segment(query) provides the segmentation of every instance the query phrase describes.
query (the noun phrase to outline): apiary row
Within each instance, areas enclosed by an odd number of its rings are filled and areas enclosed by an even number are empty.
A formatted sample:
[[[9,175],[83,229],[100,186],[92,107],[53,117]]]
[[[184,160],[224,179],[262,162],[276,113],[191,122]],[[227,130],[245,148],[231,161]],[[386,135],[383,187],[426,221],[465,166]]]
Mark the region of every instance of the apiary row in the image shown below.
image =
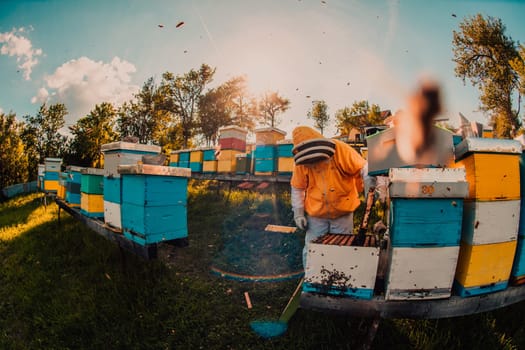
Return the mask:
[[[525,282],[525,214],[522,200],[525,184],[525,159],[519,141],[476,138],[467,138],[453,147],[450,143],[451,153],[445,167],[414,168],[398,162],[387,164],[380,160],[368,165],[376,175],[387,175],[389,180],[388,195],[390,206],[389,215],[388,248],[380,253],[386,257],[385,271],[378,271],[380,256],[379,246],[350,246],[323,239],[310,243],[308,251],[304,291],[368,299],[372,298],[379,273],[384,279],[384,297],[388,300],[414,300],[447,298],[453,295],[467,297],[505,290],[509,284],[520,284]]]
[[[56,171],[57,177],[62,179],[57,184],[56,195],[70,206],[78,208],[82,215],[98,220],[103,220],[108,227],[123,234],[127,238],[143,246],[187,237],[187,182],[191,173],[189,169],[156,165],[142,164],[143,156],[159,155],[161,149],[157,146],[146,145],[124,142],[115,142],[101,146],[105,159],[103,169],[72,166],[67,166],[65,172]],[[49,187],[44,186],[44,190],[49,191]]]

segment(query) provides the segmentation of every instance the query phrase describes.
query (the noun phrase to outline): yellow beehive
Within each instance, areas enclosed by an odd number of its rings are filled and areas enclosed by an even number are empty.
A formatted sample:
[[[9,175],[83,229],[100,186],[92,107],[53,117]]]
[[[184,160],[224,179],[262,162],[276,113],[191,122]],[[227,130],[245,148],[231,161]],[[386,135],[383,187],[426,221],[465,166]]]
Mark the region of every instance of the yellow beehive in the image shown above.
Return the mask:
[[[277,169],[279,173],[285,173],[292,172],[293,170],[294,163],[294,159],[289,157],[279,157],[278,160]]]
[[[509,200],[520,199],[520,190],[519,155],[509,154],[485,153],[474,153],[466,157],[455,163],[454,167],[464,167],[466,171],[467,180],[469,184],[469,199],[488,200]]]
[[[466,171],[467,180],[469,184],[469,199],[475,199],[484,201],[499,200],[511,200],[520,199],[520,169],[519,164],[522,151],[522,147],[519,141],[513,140],[482,138],[466,138],[455,146],[455,153],[456,163],[452,166],[457,167],[464,167]]]
[[[90,194],[81,192],[81,203],[80,205],[81,211],[84,215],[92,217],[99,217],[103,216],[104,212],[104,200],[102,194]]]
[[[222,160],[218,160],[217,163],[217,172],[220,173],[227,172],[225,173],[235,172],[236,168],[236,158],[231,158],[233,159]]]
[[[490,244],[475,245],[471,245],[462,241],[455,276],[455,280],[461,284],[464,288],[468,288],[480,286],[486,286],[506,281],[509,279],[517,244],[517,240],[514,241]]]
[[[57,198],[61,199],[65,199],[66,188],[65,184],[66,186],[65,180],[59,180],[57,191]]]
[[[218,161],[229,161],[233,159],[235,161],[237,154],[241,154],[245,152],[243,152],[238,150],[231,149],[227,149],[229,150],[221,150],[219,156],[217,157]]]
[[[59,185],[59,181],[57,180],[44,180],[44,190],[47,191],[58,191]]]
[[[203,160],[203,153],[202,149],[195,149],[190,151],[190,163],[193,162],[202,162]]]
[[[208,172],[217,172],[217,160],[213,160],[209,161],[203,161],[203,165],[202,170],[203,173]]]

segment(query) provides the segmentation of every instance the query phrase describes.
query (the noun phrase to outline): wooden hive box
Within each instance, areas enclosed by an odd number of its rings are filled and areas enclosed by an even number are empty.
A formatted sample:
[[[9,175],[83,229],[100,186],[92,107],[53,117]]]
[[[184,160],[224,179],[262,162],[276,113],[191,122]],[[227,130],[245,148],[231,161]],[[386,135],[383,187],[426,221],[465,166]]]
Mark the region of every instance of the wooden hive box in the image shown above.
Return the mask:
[[[436,168],[417,169],[413,168],[392,168],[389,172],[389,192],[391,201],[390,218],[390,244],[395,247],[433,247],[458,246],[460,241],[464,198],[469,191],[464,169]]]
[[[45,158],[44,162],[45,164],[45,172],[59,172],[61,171],[62,159],[60,158]]]
[[[87,217],[102,218],[104,217],[104,200],[102,194],[93,194],[81,192],[80,212]]]
[[[517,245],[517,240],[508,242],[478,245],[471,245],[462,241],[455,276],[454,289],[458,295],[465,297],[484,294],[506,289],[510,276]]]
[[[292,174],[294,166],[294,158],[280,157],[278,159],[277,168],[277,172],[280,174],[284,175],[288,175]]]
[[[475,199],[484,201],[499,200],[511,200],[520,199],[520,171],[519,164],[521,152],[521,145],[518,141],[512,140],[474,138],[465,138],[461,143],[457,145],[455,152],[456,160],[455,167],[463,167],[466,169],[467,179],[470,185],[469,192],[469,199]]]
[[[278,141],[276,151],[277,157],[282,158],[280,157],[289,158],[293,158],[293,154],[292,151],[293,147],[293,143],[289,140]]]
[[[237,154],[236,157],[236,173],[239,174],[246,174],[250,173],[252,158],[251,160],[251,155],[247,154]]]
[[[229,137],[231,138],[221,138],[217,141],[221,149],[229,149],[238,150],[244,152],[246,151],[246,141],[242,139],[233,138]]]
[[[451,294],[456,266],[458,261],[459,245],[454,246],[448,246],[424,248],[398,247],[391,247],[389,250],[390,261],[387,273],[385,299],[390,300],[414,300],[448,298]]]
[[[380,249],[375,243],[368,246],[357,246],[345,245],[354,235],[346,235],[326,234],[309,243],[307,252],[305,274],[302,291],[363,299],[372,299],[376,280]]]
[[[104,181],[104,169],[92,168],[83,168],[81,171],[81,185],[80,189],[82,193],[102,195],[104,194],[104,189],[103,185]]]
[[[217,171],[217,160],[205,160],[204,162],[203,160],[203,165],[202,172],[205,173],[216,173]]]
[[[119,166],[119,171],[122,177],[122,200],[121,215],[123,232],[127,238],[141,245],[147,245],[187,237],[187,189],[188,179],[191,175],[190,169],[184,168],[149,165]]]
[[[387,175],[390,168],[395,168],[412,167],[416,166],[421,167],[439,167],[448,166],[454,160],[452,134],[450,131],[434,126],[432,130],[435,137],[434,147],[436,154],[434,161],[430,164],[411,164],[406,162],[399,156],[396,145],[396,131],[395,127],[390,128],[367,137],[367,151],[368,169],[370,175]]]
[[[65,197],[65,201],[72,207],[80,207],[81,199],[81,190],[80,192],[81,184],[81,180],[82,176],[81,173],[82,167],[76,166],[67,166],[66,170],[67,174],[66,190]]]
[[[248,133],[248,130],[242,128],[234,125],[228,125],[230,126],[226,126],[219,128],[218,133],[219,131],[219,139],[226,138],[235,138],[241,140],[246,140],[246,137]]]
[[[520,216],[520,200],[494,201],[488,201],[466,200],[464,203],[464,210],[462,228],[462,240],[471,245],[487,244],[513,241],[517,239]]]
[[[177,151],[172,151],[170,154],[169,162],[169,166],[174,166],[175,168],[178,164],[179,158],[179,152]]]
[[[285,138],[286,132],[277,128],[268,127],[266,128],[262,128],[254,130],[256,141],[256,145],[274,145]]]
[[[155,155],[161,153],[161,146],[149,145],[119,141],[117,142],[109,143],[101,146],[101,150],[104,155],[104,176],[109,177],[116,177],[120,176],[118,173],[118,166],[136,164],[142,161],[142,155]]]
[[[215,153],[216,152],[215,148],[208,148],[203,150],[203,161],[212,161],[216,160]]]

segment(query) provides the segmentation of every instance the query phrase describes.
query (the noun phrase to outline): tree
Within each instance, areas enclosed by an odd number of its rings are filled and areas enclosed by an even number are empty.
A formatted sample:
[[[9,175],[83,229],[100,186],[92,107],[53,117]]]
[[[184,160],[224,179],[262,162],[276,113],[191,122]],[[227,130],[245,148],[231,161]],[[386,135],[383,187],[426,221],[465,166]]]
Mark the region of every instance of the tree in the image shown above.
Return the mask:
[[[511,67],[515,70],[518,75],[519,79],[519,84],[518,107],[518,116],[520,110],[521,96],[525,95],[525,45],[521,44],[518,50],[519,57],[517,57],[510,62]],[[523,126],[523,119],[520,124]]]
[[[37,165],[42,163],[46,157],[63,157],[67,149],[67,137],[58,132],[65,124],[65,117],[68,113],[64,104],[58,103],[47,107],[46,104],[42,104],[36,116],[24,116],[26,122],[21,136],[28,156],[30,178],[34,178],[37,172]]]
[[[14,113],[6,114],[0,112],[0,143],[2,146],[2,152],[0,152],[0,189],[14,184],[28,182],[28,161],[26,153],[24,151],[24,145],[21,136],[20,136],[23,129],[21,124],[16,121],[16,117]]]
[[[76,124],[70,127],[71,132],[74,136],[71,145],[71,152],[75,160],[75,164],[80,166],[95,167],[102,167],[101,145],[116,141],[118,135],[113,128],[116,116],[116,112],[111,103],[103,103],[97,106],[86,116],[78,120]]]
[[[510,63],[520,58],[514,40],[505,35],[505,27],[500,20],[489,16],[485,18],[480,13],[473,17],[469,17],[460,23],[459,31],[453,31],[453,48],[456,76],[462,79],[464,83],[468,78],[473,86],[478,87],[480,94],[480,109],[490,114],[496,137],[512,137],[520,126],[518,114],[513,108],[513,94],[518,92],[519,80],[516,72]]]
[[[228,100],[228,108],[231,119],[231,124],[250,130],[253,130],[256,124],[254,119],[255,115],[252,102],[253,98],[248,94],[246,76],[240,76],[232,79],[225,83],[225,88],[229,97]]]
[[[276,126],[280,122],[277,118],[278,113],[283,113],[290,108],[290,101],[287,99],[279,96],[277,92],[265,92],[260,98],[257,102],[257,108],[253,108],[255,112],[261,120],[263,124],[271,126],[272,128]]]
[[[204,138],[206,143],[208,146],[215,142],[218,136],[218,129],[222,126],[230,124],[232,119],[227,106],[228,102],[227,100],[228,96],[226,95],[224,86],[220,86],[210,90],[200,98],[198,103],[199,115],[199,129]]]
[[[336,120],[336,126],[339,133],[346,135],[354,128],[360,128],[366,126],[380,125],[384,123],[379,105],[373,104],[370,106],[368,101],[364,100],[354,102],[351,108],[345,107],[337,111],[335,116]]]
[[[330,118],[328,114],[328,107],[325,101],[321,100],[322,101],[314,101],[312,109],[307,113],[307,117],[314,120],[314,126],[319,129],[322,135],[324,130],[328,124]]]
[[[172,73],[168,72],[163,74],[163,80],[161,87],[163,99],[162,103],[163,109],[178,117],[181,125],[182,136],[183,142],[183,147],[187,148],[191,140],[195,133],[196,124],[197,104],[206,85],[212,81],[215,70],[203,63],[198,71],[193,69],[182,76],[175,77]]]
[[[134,95],[134,100],[127,102],[120,107],[118,114],[118,130],[123,137],[128,136],[134,136],[138,138],[138,142],[144,144],[152,143],[159,144],[170,125],[169,113],[163,110],[161,100],[160,91],[156,86],[153,78],[149,78],[138,93]]]

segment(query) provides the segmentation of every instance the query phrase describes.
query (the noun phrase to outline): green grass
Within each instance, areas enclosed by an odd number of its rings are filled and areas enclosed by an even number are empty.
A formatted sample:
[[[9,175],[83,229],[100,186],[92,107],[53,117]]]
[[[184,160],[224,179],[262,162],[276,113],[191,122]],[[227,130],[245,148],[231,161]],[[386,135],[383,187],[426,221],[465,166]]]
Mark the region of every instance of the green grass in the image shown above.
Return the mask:
[[[252,320],[277,319],[296,285],[296,279],[277,282],[242,282],[222,278],[210,273],[210,265],[223,247],[225,236],[264,224],[253,217],[265,217],[274,224],[292,225],[292,219],[289,208],[289,193],[286,188],[277,188],[278,196],[231,190],[225,185],[192,182],[189,190],[188,209],[189,244],[186,248],[162,244],[157,261],[145,261],[126,252],[63,213],[59,225],[56,204],[43,206],[37,194],[18,197],[0,205],[0,349],[355,349],[364,341],[369,320],[314,312],[300,309],[291,321],[287,333],[278,339],[264,340],[251,331],[249,324]],[[520,303],[495,312],[451,319],[433,320],[382,320],[373,347],[379,349],[516,349],[525,347],[525,303]],[[254,308],[247,309],[243,292],[249,293]]]

